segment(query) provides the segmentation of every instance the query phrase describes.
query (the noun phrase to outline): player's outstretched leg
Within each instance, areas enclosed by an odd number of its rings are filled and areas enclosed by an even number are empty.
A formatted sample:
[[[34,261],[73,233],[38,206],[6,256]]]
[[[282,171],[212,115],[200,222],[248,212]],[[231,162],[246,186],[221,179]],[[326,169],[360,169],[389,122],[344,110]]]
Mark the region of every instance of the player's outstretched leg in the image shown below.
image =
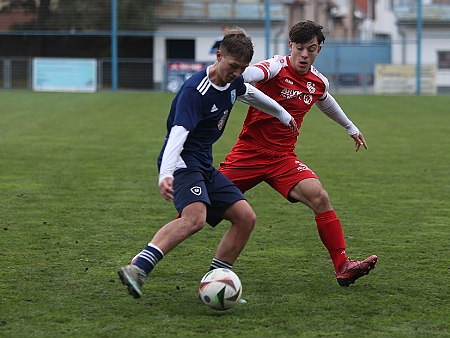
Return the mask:
[[[373,255],[362,261],[352,260],[348,258],[345,264],[341,270],[336,275],[337,280],[340,286],[347,287],[355,282],[359,278],[365,275],[369,274],[370,270],[374,269],[378,259],[376,255]]]
[[[142,287],[145,282],[147,275],[142,269],[135,265],[128,265],[119,269],[118,272],[119,277],[124,285],[128,287],[129,294],[131,294],[135,298],[140,298],[142,295]]]

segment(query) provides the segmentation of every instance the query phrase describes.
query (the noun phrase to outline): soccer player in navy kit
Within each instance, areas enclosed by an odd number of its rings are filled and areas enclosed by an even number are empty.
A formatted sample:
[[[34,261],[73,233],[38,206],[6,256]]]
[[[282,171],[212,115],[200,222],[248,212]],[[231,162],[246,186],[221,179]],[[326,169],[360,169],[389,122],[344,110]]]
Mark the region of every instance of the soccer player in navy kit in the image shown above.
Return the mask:
[[[167,122],[167,136],[158,160],[159,170],[159,190],[164,199],[173,201],[180,217],[163,226],[132,263],[119,269],[118,274],[122,282],[133,297],[138,298],[142,296],[142,287],[148,275],[162,258],[184,240],[203,228],[205,222],[214,227],[223,219],[231,221],[231,225],[221,240],[210,268],[231,267],[245,246],[256,223],[256,216],[241,191],[222,174],[213,167],[212,146],[222,135],[232,108],[236,100],[250,104],[276,117],[293,135],[297,130],[296,122],[288,112],[273,100],[252,86],[245,83],[241,74],[249,64],[253,56],[253,47],[251,39],[239,28],[226,34],[216,55],[217,59],[215,63],[204,70],[194,74],[187,80],[173,100]]]
[[[283,126],[271,116],[261,112],[257,107],[249,107],[239,139],[218,169],[244,192],[264,181],[277,191],[290,202],[302,202],[314,211],[317,228],[322,242],[327,249],[333,262],[335,275],[340,286],[347,287],[375,267],[378,259],[375,254],[361,261],[350,259],[346,253],[346,246],[341,223],[330,203],[329,197],[315,173],[298,158],[295,149],[299,132],[287,133]],[[362,147],[367,148],[366,142],[361,132],[348,118],[339,105],[328,91],[328,80],[313,65],[325,39],[322,31],[323,27],[312,21],[306,20],[296,24],[290,29],[289,40],[290,55],[274,57],[257,63],[246,69],[243,75],[246,82],[255,83],[255,87],[274,99],[293,115],[300,129],[304,117],[314,104],[325,114],[344,128],[354,141],[356,152]]]

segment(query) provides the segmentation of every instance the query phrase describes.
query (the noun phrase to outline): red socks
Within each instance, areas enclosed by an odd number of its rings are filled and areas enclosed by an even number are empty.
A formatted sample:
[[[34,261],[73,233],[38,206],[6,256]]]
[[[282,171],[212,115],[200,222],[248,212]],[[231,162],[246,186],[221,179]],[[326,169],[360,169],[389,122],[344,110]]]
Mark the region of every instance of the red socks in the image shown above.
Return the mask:
[[[335,210],[332,210],[316,215],[315,219],[316,221],[318,231],[320,238],[327,249],[333,262],[336,273],[340,271],[344,265],[347,259],[346,252],[345,253],[346,246],[343,233],[341,224],[334,211]]]

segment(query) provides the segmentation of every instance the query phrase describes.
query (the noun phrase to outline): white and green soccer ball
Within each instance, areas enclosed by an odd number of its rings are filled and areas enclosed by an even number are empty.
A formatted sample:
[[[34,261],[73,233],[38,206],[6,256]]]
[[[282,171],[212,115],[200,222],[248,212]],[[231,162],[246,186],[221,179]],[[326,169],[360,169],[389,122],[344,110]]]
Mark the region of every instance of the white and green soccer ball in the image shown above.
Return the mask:
[[[240,300],[242,292],[242,285],[238,276],[232,271],[228,269],[221,268],[212,270],[205,274],[201,280],[199,290],[199,296],[203,303],[215,310],[223,311],[233,308]]]

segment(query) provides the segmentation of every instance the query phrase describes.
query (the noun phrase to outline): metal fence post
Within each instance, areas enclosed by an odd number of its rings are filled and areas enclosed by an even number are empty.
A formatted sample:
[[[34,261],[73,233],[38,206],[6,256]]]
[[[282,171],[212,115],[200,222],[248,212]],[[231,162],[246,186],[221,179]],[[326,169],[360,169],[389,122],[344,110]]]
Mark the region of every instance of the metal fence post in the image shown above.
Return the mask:
[[[118,56],[117,37],[117,0],[111,0],[112,11],[111,24],[111,61],[112,91],[117,91],[118,84],[117,75],[117,60]]]
[[[10,89],[11,87],[11,62],[10,58],[5,58],[4,65],[4,88],[6,89]]]
[[[265,10],[266,14],[265,19],[265,24],[266,44],[266,59],[268,59],[271,57],[270,52],[270,40],[271,35],[270,32],[271,28],[270,17],[270,0],[266,0],[265,3]]]
[[[33,71],[32,67],[33,65],[32,58],[28,58],[27,63],[27,89],[32,89],[33,87],[32,81],[33,77]]]
[[[417,0],[417,49],[416,80],[416,94],[419,95],[421,94],[421,46],[422,24],[422,2],[421,0]]]

